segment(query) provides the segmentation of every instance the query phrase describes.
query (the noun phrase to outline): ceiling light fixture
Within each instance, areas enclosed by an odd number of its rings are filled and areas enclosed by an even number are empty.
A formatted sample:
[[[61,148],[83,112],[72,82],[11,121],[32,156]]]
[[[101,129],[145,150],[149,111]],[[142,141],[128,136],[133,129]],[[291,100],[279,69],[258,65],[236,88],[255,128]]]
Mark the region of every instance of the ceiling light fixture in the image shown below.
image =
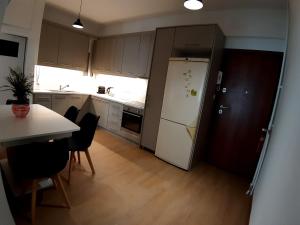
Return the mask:
[[[204,7],[203,6],[202,0],[185,0],[184,5],[184,7],[190,10],[199,10]]]
[[[81,11],[82,7],[82,0],[81,0],[80,9],[78,16],[78,17],[75,22],[74,22],[72,26],[75,28],[79,29],[83,29],[84,27],[80,20]]]

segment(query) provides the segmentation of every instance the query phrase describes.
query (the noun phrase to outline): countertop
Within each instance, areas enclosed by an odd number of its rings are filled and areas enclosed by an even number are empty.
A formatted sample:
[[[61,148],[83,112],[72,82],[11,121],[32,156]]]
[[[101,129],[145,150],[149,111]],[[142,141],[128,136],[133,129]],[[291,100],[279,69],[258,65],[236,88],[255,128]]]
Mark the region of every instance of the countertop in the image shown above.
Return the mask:
[[[144,109],[145,104],[142,102],[132,100],[118,97],[111,96],[107,94],[90,93],[86,92],[72,91],[67,90],[63,91],[55,90],[44,90],[36,89],[35,88],[34,93],[49,94],[69,94],[67,95],[73,94],[88,95],[92,97],[92,98],[96,98],[104,100],[106,100],[119,103],[125,105],[133,107],[140,109]]]

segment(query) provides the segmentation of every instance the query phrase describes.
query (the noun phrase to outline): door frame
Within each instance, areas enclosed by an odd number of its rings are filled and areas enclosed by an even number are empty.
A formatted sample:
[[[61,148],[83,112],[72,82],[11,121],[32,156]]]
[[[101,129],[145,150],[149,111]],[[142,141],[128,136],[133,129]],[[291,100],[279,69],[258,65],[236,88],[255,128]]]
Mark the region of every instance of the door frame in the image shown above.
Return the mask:
[[[265,138],[259,160],[257,164],[256,169],[251,182],[247,191],[246,194],[252,196],[254,193],[256,186],[258,182],[259,176],[263,167],[264,161],[267,153],[273,127],[275,126],[274,122],[276,115],[277,110],[280,97],[283,86],[283,81],[285,73],[287,49],[288,47],[287,42],[288,34],[286,38],[285,49],[283,53],[283,57],[280,76],[279,75],[279,80],[278,84],[275,98],[271,116],[269,122]]]

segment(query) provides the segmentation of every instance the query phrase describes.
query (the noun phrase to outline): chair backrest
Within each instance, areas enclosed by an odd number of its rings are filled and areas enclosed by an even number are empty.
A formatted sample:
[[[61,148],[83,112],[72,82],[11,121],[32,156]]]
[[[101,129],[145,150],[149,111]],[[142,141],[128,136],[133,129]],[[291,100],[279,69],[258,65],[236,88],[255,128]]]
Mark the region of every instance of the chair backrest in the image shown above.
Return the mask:
[[[25,145],[22,145],[10,148],[7,149],[8,161],[12,170],[14,174],[21,178],[28,179],[34,179],[46,177],[50,177],[54,175],[63,170],[67,163],[69,156],[69,151],[68,147],[67,140],[57,140],[53,142],[37,143],[33,143]]]
[[[75,123],[79,112],[79,109],[78,108],[74,106],[70,106],[64,115],[64,117]]]
[[[72,136],[72,138],[74,138],[80,141],[80,145],[84,148],[88,148],[91,144],[94,137],[95,132],[97,127],[100,116],[97,116],[91,113],[86,113],[83,117],[79,123],[80,131],[74,132]]]
[[[6,101],[6,105],[13,105],[11,104],[15,103],[16,100],[8,99]]]

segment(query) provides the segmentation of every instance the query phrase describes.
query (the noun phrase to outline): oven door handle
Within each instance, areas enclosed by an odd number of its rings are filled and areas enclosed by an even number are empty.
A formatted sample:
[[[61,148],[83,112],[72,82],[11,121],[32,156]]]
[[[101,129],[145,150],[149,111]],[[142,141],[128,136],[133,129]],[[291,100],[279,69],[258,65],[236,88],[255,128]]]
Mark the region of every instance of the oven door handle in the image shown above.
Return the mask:
[[[143,116],[136,114],[126,111],[123,111],[123,114],[126,114],[140,118]]]

